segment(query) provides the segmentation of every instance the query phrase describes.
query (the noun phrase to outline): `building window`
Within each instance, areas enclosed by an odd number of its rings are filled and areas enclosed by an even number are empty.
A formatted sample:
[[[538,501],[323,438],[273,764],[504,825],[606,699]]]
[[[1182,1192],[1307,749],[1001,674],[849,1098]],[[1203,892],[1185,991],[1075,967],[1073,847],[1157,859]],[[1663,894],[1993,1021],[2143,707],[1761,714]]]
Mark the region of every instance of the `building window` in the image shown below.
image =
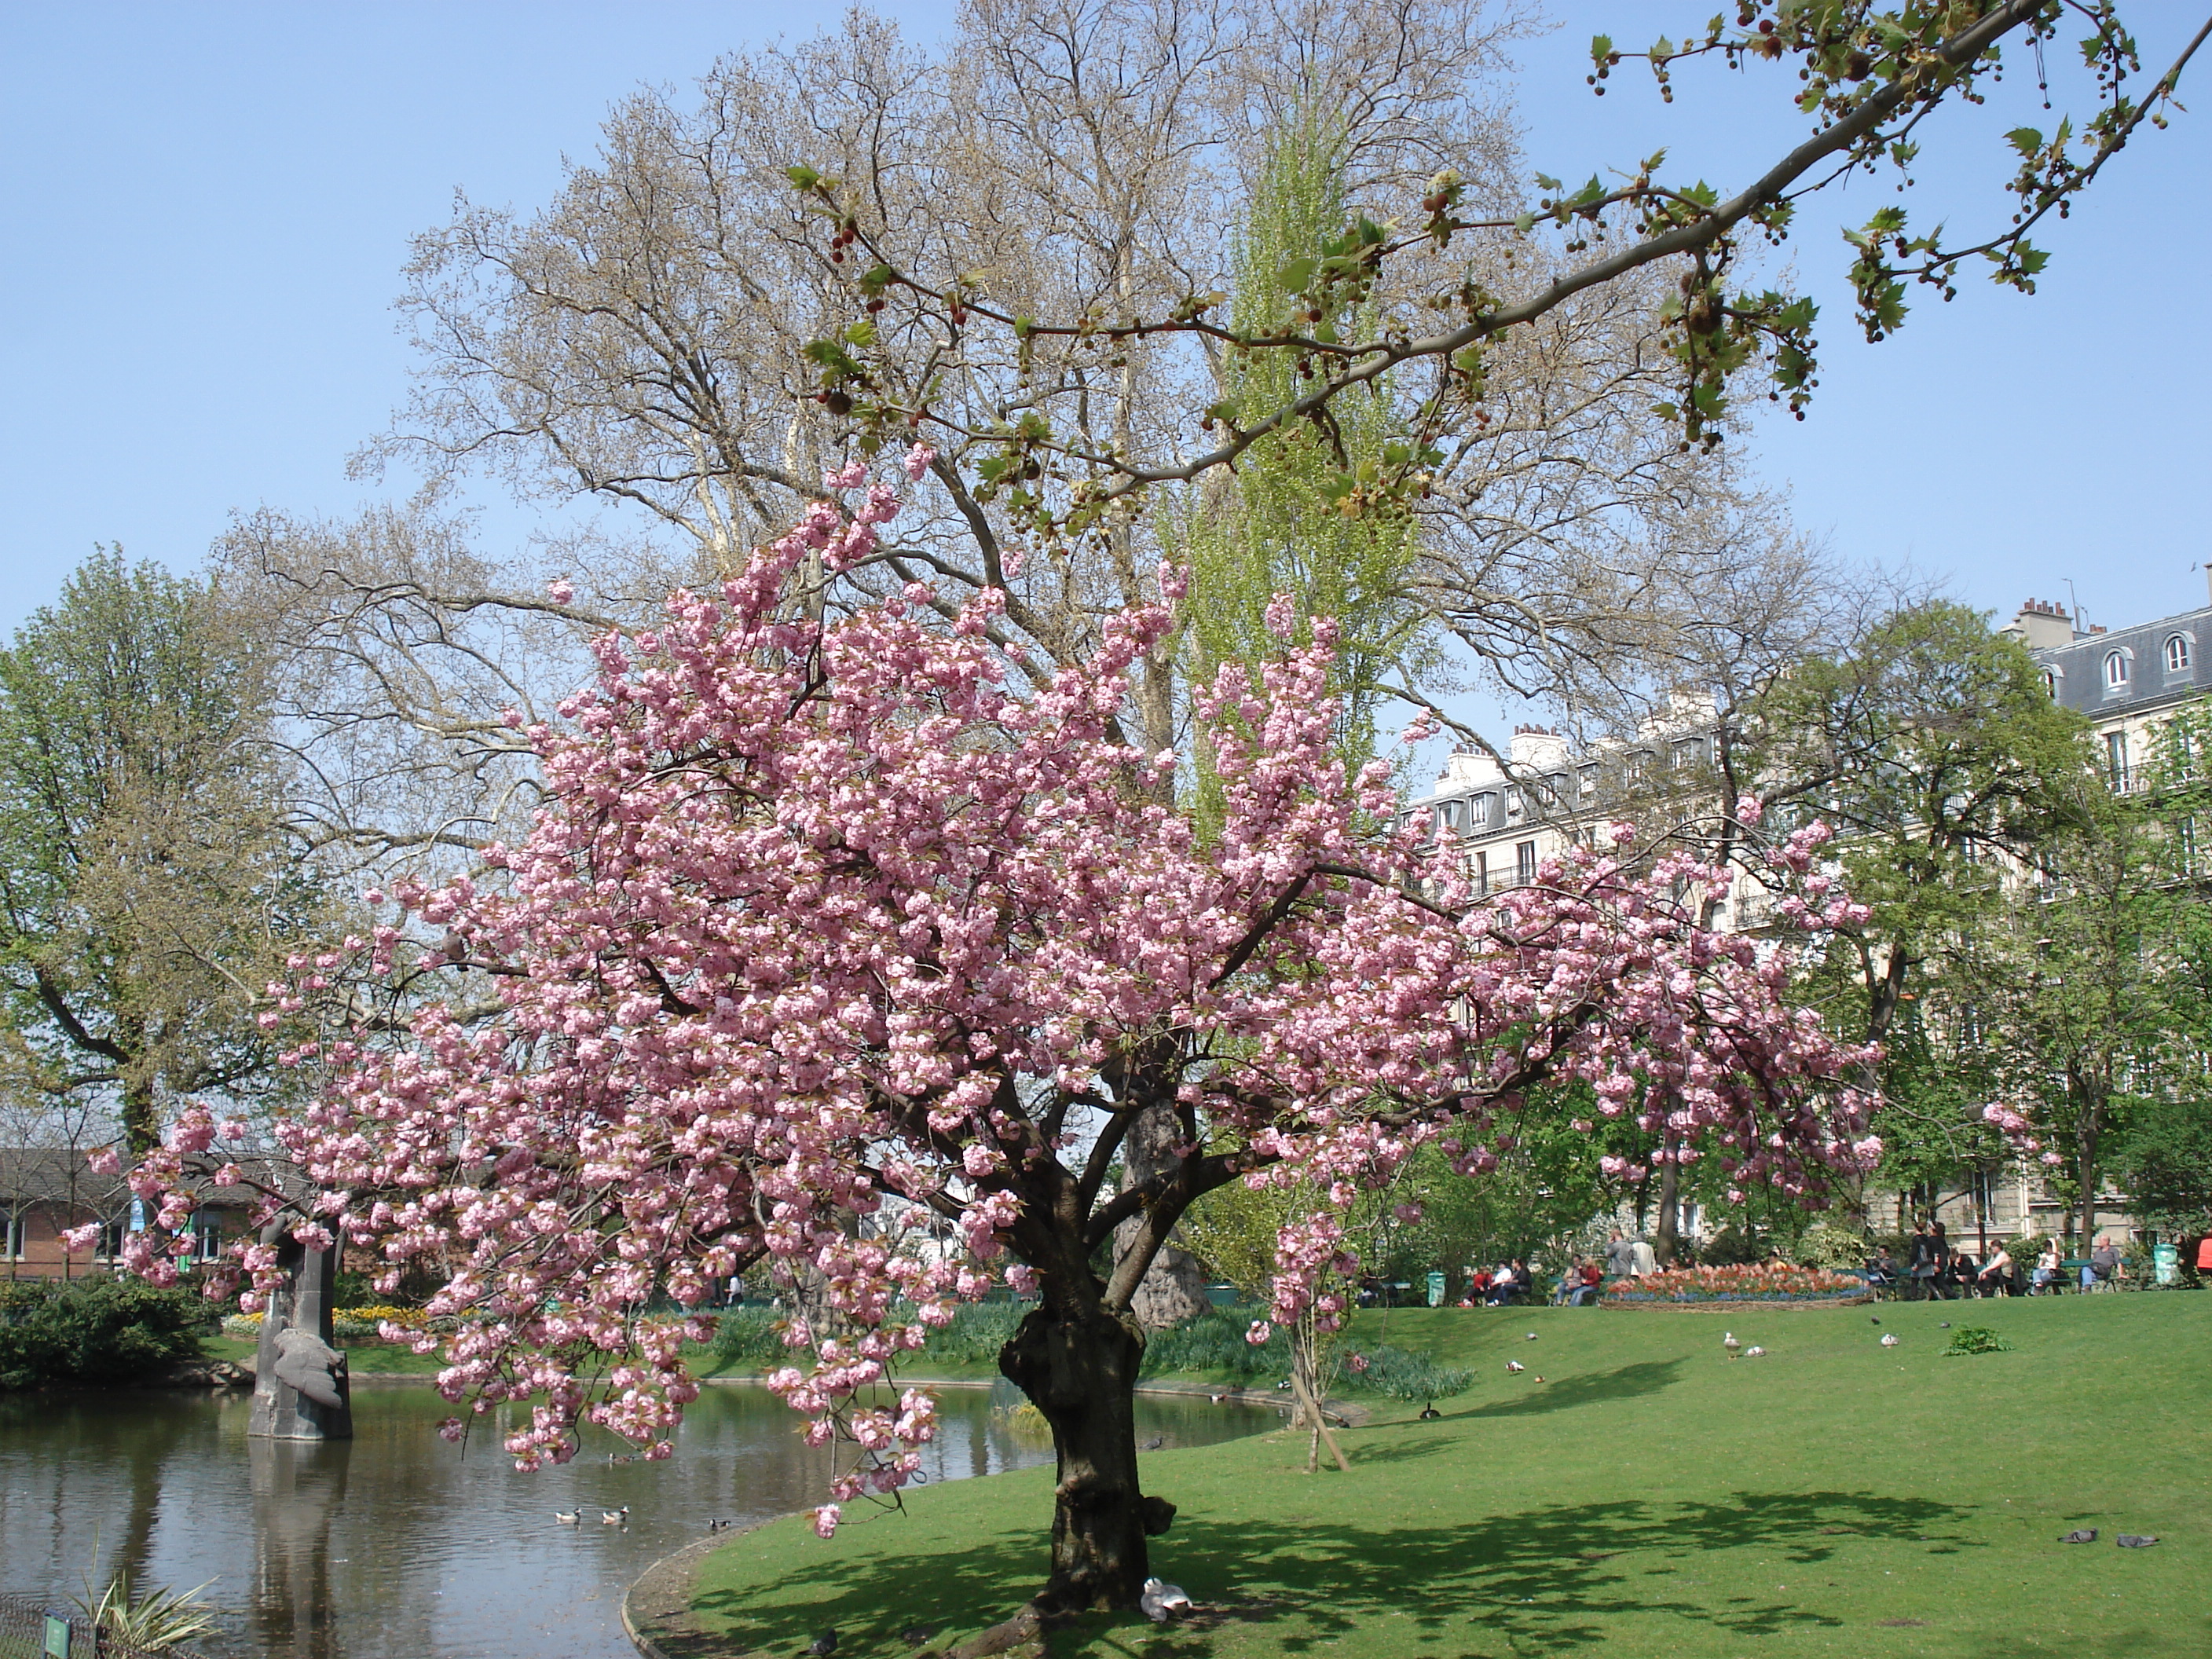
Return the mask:
[[[2166,671],[2170,675],[2187,672],[2191,665],[2191,641],[2185,634],[2177,633],[2167,637],[2164,645],[2164,658]]]
[[[127,1218],[118,1218],[102,1223],[95,1259],[110,1261],[120,1261],[122,1255],[124,1243],[128,1235]]]
[[[1671,767],[1676,772],[1686,770],[1697,765],[1702,760],[1701,745],[1696,739],[1687,739],[1674,743],[1671,751]]]
[[[1586,799],[1595,795],[1598,788],[1598,768],[1595,765],[1584,765],[1579,769],[1580,793]]]
[[[2128,787],[2130,771],[2128,739],[2125,732],[2115,732],[2106,734],[2108,774],[2112,787],[2124,792]]]
[[[2181,870],[2185,876],[2195,877],[2201,873],[2197,833],[2193,815],[2182,817],[2174,826],[2174,836]]]
[[[2106,695],[2111,696],[2124,691],[2128,686],[2130,672],[2130,653],[2124,647],[2109,652],[2105,659],[2104,675]]]
[[[1478,827],[1486,825],[1490,822],[1492,795],[1486,793],[1473,798],[1470,803],[1471,824]]]
[[[2042,670],[2041,678],[2046,692],[2054,701],[2060,696],[2061,681],[2059,672],[2055,667],[2046,666]]]
[[[1516,848],[1516,880],[1521,884],[1530,884],[1535,879],[1537,863],[1535,842],[1532,840],[1517,843]]]
[[[1477,851],[1474,856],[1474,872],[1477,896],[1488,896],[1490,885],[1486,851]]]
[[[26,1255],[27,1212],[12,1209],[0,1212],[0,1259],[13,1260],[20,1259]]]
[[[193,1235],[191,1258],[201,1262],[217,1260],[222,1254],[223,1243],[222,1219],[218,1213],[204,1211],[195,1214],[191,1224]]]
[[[1524,805],[1522,792],[1517,786],[1505,791],[1505,811],[1509,818],[1521,817]]]

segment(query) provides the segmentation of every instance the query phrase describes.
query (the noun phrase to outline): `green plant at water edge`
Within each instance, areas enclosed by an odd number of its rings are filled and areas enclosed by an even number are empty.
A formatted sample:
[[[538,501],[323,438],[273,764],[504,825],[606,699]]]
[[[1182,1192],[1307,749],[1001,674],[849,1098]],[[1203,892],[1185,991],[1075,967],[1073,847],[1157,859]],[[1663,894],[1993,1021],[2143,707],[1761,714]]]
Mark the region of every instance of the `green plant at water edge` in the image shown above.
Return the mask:
[[[1348,1384],[1352,1389],[1409,1402],[1429,1402],[1464,1394],[1473,1384],[1474,1376],[1471,1369],[1438,1364],[1430,1358],[1383,1345],[1366,1353],[1353,1355],[1346,1365]]]
[[[1225,1373],[1238,1380],[1265,1378],[1269,1384],[1290,1374],[1291,1358],[1288,1341],[1280,1327],[1273,1330],[1267,1343],[1254,1346],[1246,1338],[1251,1318],[1249,1311],[1243,1315],[1214,1308],[1176,1326],[1149,1332],[1139,1376],[1148,1377],[1170,1373],[1211,1376]]]
[[[1967,1326],[1954,1330],[1949,1346],[1944,1350],[1944,1358],[2012,1351],[2012,1346],[1996,1332],[1987,1328]]]
[[[786,1316],[767,1307],[741,1306],[726,1310],[720,1316],[711,1348],[718,1360],[726,1364],[741,1363],[764,1364],[784,1363],[787,1349],[781,1335]]]
[[[72,1599],[94,1628],[125,1646],[155,1653],[165,1652],[214,1628],[216,1608],[198,1597],[217,1580],[211,1578],[189,1590],[177,1591],[159,1586],[133,1596],[128,1572],[119,1568],[95,1598],[87,1582],[85,1594]]]
[[[201,1334],[212,1312],[204,1299],[185,1291],[155,1287],[134,1279],[101,1279],[70,1284],[19,1285],[12,1288],[0,1313],[0,1391],[72,1383],[101,1385],[137,1381],[202,1357]]]

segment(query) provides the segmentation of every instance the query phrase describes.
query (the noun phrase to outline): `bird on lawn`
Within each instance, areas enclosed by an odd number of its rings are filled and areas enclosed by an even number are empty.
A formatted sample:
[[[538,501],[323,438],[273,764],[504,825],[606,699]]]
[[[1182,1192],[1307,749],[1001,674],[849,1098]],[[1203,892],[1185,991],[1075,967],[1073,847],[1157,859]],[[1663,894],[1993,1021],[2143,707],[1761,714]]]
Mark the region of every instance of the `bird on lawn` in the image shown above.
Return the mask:
[[[2155,1535],[2118,1534],[2115,1541],[2119,1547],[2142,1548],[2155,1546],[2160,1540]]]
[[[1423,1409],[1418,1415],[1418,1420],[1426,1421],[1441,1419],[1442,1414],[1431,1402],[1425,1405]]]
[[[1869,1316],[1870,1322],[1875,1325],[1879,1326],[1881,1322],[1878,1316]]]
[[[1741,1345],[1730,1330],[1724,1333],[1723,1340],[1723,1346],[1732,1357],[1735,1355]]]
[[[902,1644],[910,1647],[919,1647],[927,1643],[937,1633],[939,1626],[933,1625],[916,1624],[902,1630],[898,1634],[898,1638]]]
[[[1516,1374],[1524,1371],[1526,1367],[1517,1361],[1507,1360],[1505,1367],[1510,1374]]]
[[[1538,1334],[1532,1331],[1528,1333],[1524,1340],[1538,1340]]]
[[[629,1506],[625,1505],[615,1510],[601,1510],[601,1519],[604,1525],[625,1525],[629,1510]]]
[[[1945,1329],[1952,1328],[1950,1322],[1940,1322],[1939,1325],[1939,1328]]]
[[[836,1650],[839,1641],[838,1632],[833,1626],[818,1633],[809,1644],[806,1651],[818,1659],[826,1659]]]
[[[1164,1623],[1170,1618],[1188,1612],[1192,1606],[1189,1597],[1181,1587],[1156,1577],[1151,1577],[1145,1581],[1140,1596],[1140,1609],[1155,1623]]]
[[[1766,1352],[1762,1346],[1754,1345],[1744,1351],[1744,1357],[1763,1357]]]
[[[1894,1334],[1886,1333],[1880,1340],[1880,1345],[1886,1348],[1893,1347],[1899,1344],[1899,1340]]]
[[[1164,1443],[1164,1436],[1156,1436],[1142,1444],[1141,1450],[1154,1450],[1161,1449]]]
[[[1534,1381],[1538,1383],[1542,1383],[1546,1382],[1546,1378],[1540,1374],[1534,1376]]]
[[[580,1522],[581,1511],[555,1511],[556,1523],[563,1525],[578,1525]]]

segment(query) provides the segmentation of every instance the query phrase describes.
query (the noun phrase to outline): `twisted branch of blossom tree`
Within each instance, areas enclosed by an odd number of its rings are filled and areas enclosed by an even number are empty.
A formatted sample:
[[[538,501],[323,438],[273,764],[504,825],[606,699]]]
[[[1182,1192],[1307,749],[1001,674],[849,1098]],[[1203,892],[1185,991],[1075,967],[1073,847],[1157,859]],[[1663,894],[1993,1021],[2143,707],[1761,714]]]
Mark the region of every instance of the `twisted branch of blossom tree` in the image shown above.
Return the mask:
[[[1808,1199],[1878,1150],[1859,1137],[1869,1104],[1843,1081],[1860,1056],[1781,1000],[1789,952],[1700,930],[1699,893],[1725,875],[1680,856],[1632,869],[1627,829],[1500,899],[1477,901],[1448,855],[1378,830],[1394,804],[1381,763],[1349,779],[1331,752],[1328,633],[1253,672],[1227,668],[1200,701],[1223,785],[1222,831],[1209,845],[1148,784],[1172,760],[1113,735],[1143,659],[1169,635],[1173,597],[1106,619],[1101,650],[1035,690],[1012,684],[987,633],[1002,602],[988,589],[939,627],[920,587],[839,620],[785,603],[794,570],[850,567],[887,535],[898,503],[881,483],[846,510],[834,500],[866,482],[858,465],[827,480],[832,496],[711,595],[678,593],[659,627],[599,641],[599,682],[526,734],[543,764],[547,799],[526,840],[493,855],[505,882],[399,887],[397,903],[449,942],[425,962],[390,921],[369,946],[378,975],[493,969],[494,1018],[414,1002],[392,1030],[334,1029],[296,1057],[325,1071],[324,1094],[282,1137],[322,1190],[302,1243],[339,1231],[398,1272],[419,1259],[463,1262],[433,1310],[467,1316],[439,1385],[454,1401],[538,1402],[507,1447],[526,1468],[569,1457],[586,1422],[669,1453],[668,1429],[695,1389],[679,1362],[682,1323],[646,1316],[655,1297],[696,1308],[724,1277],[756,1264],[822,1285],[835,1322],[790,1333],[811,1358],[771,1379],[818,1442],[843,1437],[860,1450],[819,1515],[899,1490],[934,1428],[926,1396],[881,1397],[899,1356],[998,1278],[1039,1297],[1000,1360],[1051,1422],[1060,1462],[1046,1608],[1132,1605],[1173,1506],[1139,1490],[1131,1401],[1144,1340],[1129,1309],[1149,1263],[1193,1200],[1230,1181],[1303,1177],[1346,1199],[1436,1140],[1468,1171],[1491,1166],[1540,1081],[1585,1079],[1609,1115],[1664,1097],[1670,1143]],[[1859,914],[1811,868],[1825,832],[1807,829],[1770,852],[1789,917],[1818,933]],[[1316,1272],[1347,1251],[1329,1214],[1285,1231],[1274,1316],[1343,1312],[1313,1297]],[[1173,1115],[1182,1135],[1152,1178],[1114,1193],[1106,1176],[1132,1124],[1152,1110]],[[875,1218],[919,1206],[957,1228],[965,1260],[908,1252]],[[216,1133],[197,1116],[132,1179],[159,1202]],[[302,1018],[335,969],[315,963],[285,1000]],[[244,1251],[258,1286],[279,1278],[271,1250]],[[1117,1226],[1128,1231],[1108,1277],[1092,1263]],[[147,1239],[136,1265],[157,1276],[170,1265]]]

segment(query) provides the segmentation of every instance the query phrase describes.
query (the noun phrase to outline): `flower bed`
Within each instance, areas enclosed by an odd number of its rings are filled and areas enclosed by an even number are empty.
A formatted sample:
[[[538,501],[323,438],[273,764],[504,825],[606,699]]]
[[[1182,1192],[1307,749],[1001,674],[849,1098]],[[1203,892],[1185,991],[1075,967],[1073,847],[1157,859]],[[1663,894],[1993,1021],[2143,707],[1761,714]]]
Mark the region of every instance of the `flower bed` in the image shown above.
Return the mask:
[[[451,1329],[455,1322],[450,1320],[429,1321],[422,1309],[378,1305],[337,1309],[332,1315],[333,1334],[342,1341],[370,1342],[380,1340],[380,1328],[388,1322],[410,1334],[425,1329]],[[241,1340],[258,1339],[264,1316],[259,1312],[229,1315],[221,1322],[224,1335]]]
[[[1773,1264],[1689,1267],[1616,1280],[1603,1291],[1600,1305],[1620,1308],[1787,1304],[1832,1305],[1870,1299],[1871,1292],[1862,1277],[1824,1269]]]

